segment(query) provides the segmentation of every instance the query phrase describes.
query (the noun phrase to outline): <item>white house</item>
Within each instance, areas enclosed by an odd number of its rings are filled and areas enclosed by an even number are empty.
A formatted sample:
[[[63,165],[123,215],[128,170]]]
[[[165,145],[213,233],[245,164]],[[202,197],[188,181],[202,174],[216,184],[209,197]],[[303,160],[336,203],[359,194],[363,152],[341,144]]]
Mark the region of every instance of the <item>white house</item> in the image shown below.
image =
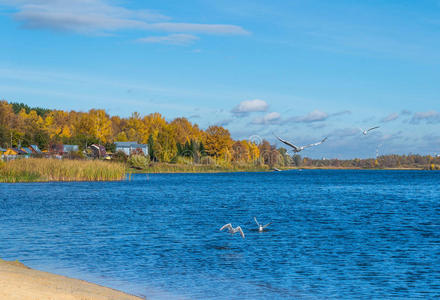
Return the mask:
[[[128,155],[131,155],[134,150],[139,149],[144,153],[142,154],[146,155],[148,154],[148,145],[144,144],[139,144],[136,142],[115,142],[116,148],[116,152],[121,151]]]

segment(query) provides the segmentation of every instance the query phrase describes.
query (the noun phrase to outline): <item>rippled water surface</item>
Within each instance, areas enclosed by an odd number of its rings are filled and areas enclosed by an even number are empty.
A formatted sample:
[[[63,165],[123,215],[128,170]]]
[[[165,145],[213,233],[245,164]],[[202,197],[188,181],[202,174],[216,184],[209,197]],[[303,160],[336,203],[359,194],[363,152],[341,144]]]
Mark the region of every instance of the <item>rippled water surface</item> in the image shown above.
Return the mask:
[[[18,259],[31,267],[88,280],[154,299],[269,299],[436,298],[440,297],[440,173],[419,171],[304,171],[266,173],[198,174],[166,174],[134,175],[131,181],[116,182],[70,183],[0,184],[0,258]],[[246,239],[218,231],[222,225],[230,222],[245,229]],[[255,215],[261,223],[272,222],[267,232],[259,233],[253,220]]]

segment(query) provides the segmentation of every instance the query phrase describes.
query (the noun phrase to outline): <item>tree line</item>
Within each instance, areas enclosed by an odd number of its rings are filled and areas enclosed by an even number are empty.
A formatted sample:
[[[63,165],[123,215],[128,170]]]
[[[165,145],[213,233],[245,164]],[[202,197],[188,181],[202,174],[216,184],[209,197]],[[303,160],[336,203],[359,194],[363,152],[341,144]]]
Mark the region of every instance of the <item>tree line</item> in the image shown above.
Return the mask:
[[[440,157],[428,155],[424,156],[417,154],[402,155],[391,154],[387,155],[383,155],[376,158],[360,159],[359,158],[343,160],[333,159],[324,159],[296,158],[297,166],[321,168],[342,168],[379,169],[389,169],[410,168],[421,169],[440,170]]]
[[[152,161],[165,162],[171,162],[178,157],[190,159],[196,162],[200,161],[202,157],[208,156],[220,163],[253,163],[259,160],[261,150],[268,148],[277,151],[266,141],[261,145],[245,140],[233,140],[229,131],[221,126],[211,126],[203,130],[185,118],[177,118],[169,122],[159,113],[153,113],[143,116],[136,112],[126,119],[118,116],[110,116],[102,109],[92,109],[87,112],[53,110],[42,108],[34,108],[22,103],[9,103],[3,100],[0,104],[0,147],[26,147],[32,144],[36,144],[43,150],[47,150],[51,144],[61,143],[78,145],[82,151],[92,144],[102,144],[110,151],[114,150],[114,142],[134,141],[140,143],[149,145],[149,151],[148,155]]]
[[[257,143],[247,140],[234,140],[227,129],[221,126],[211,126],[204,130],[183,117],[168,121],[159,113],[153,113],[143,116],[136,112],[126,119],[118,116],[110,116],[102,109],[92,109],[86,112],[55,110],[37,107],[31,107],[22,103],[12,103],[2,100],[0,104],[0,147],[26,147],[32,144],[38,145],[41,150],[48,150],[51,144],[76,144],[82,151],[92,144],[103,144],[107,150],[114,152],[115,148],[114,142],[132,141],[148,145],[149,153],[144,153],[150,161],[161,162],[174,162],[214,164],[259,165],[265,165],[271,167],[309,167],[360,168],[438,168],[440,164],[440,158],[436,157],[416,155],[387,155],[372,159],[352,159],[348,160],[303,158],[299,155],[290,156],[286,149],[277,147],[264,140]]]

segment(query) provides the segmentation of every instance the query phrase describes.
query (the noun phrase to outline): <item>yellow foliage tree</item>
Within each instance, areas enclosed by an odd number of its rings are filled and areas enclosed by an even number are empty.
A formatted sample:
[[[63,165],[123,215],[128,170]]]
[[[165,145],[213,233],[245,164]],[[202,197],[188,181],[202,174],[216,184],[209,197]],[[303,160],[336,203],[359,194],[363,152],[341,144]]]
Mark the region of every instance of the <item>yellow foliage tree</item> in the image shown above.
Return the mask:
[[[16,116],[13,111],[12,106],[8,102],[4,101],[0,101],[0,126],[5,127],[9,127],[7,128],[13,127],[14,119],[15,121]]]
[[[116,136],[115,141],[122,142],[127,142],[128,140],[127,136],[125,132],[121,132]]]
[[[169,162],[176,156],[177,152],[176,139],[175,133],[170,125],[165,125],[158,134],[155,144],[155,149],[156,155],[161,161],[165,162]]]
[[[70,130],[68,126],[66,126],[68,125],[64,126],[59,136],[63,138],[70,138],[72,135]]]
[[[185,118],[175,118],[170,124],[170,125],[175,133],[176,137],[176,143],[180,143],[182,145],[192,140],[195,141],[200,141],[201,139],[201,134],[200,130],[197,125],[194,125]]]
[[[126,125],[123,130],[125,131],[127,136],[128,140],[132,141],[141,142],[143,141],[143,137],[145,133],[145,126],[141,118],[139,113],[136,112],[131,115],[131,117],[127,120]]]
[[[142,140],[143,143],[147,143],[150,135],[151,134],[155,140],[158,136],[160,131],[165,127],[167,126],[167,123],[164,117],[159,113],[154,113],[148,115],[143,118],[143,122],[145,130],[141,133],[143,133]]]
[[[93,125],[92,128],[92,132],[90,132],[91,135],[99,139],[102,143],[106,143],[111,141],[112,137],[112,124],[109,117],[104,110],[90,110],[89,115],[92,120]]]
[[[210,155],[218,158],[222,158],[222,157],[226,159],[231,156],[233,142],[231,138],[228,130],[220,126],[210,126],[206,131],[205,142],[204,140],[204,145],[206,152]]]
[[[47,131],[51,139],[58,137],[61,134],[64,127],[64,126],[69,125],[69,115],[67,112],[54,110],[49,113],[45,119],[44,126]]]

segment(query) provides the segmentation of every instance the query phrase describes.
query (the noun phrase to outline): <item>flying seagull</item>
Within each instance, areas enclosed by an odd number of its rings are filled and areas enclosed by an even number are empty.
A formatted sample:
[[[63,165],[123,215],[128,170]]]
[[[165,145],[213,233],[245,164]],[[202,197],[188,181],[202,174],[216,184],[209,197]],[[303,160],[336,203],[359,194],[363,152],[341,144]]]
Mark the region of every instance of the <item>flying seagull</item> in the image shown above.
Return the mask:
[[[239,226],[238,226],[235,228],[232,227],[231,223],[227,223],[229,224],[225,224],[224,226],[220,228],[220,231],[222,231],[226,228],[228,229],[229,233],[234,234],[238,232],[241,234],[242,238],[245,238],[245,236],[241,227]]]
[[[259,224],[259,223],[256,218],[255,216],[254,219],[259,228],[259,230],[258,228],[259,232],[263,232],[264,228],[268,227],[271,223],[271,222],[263,226],[264,225]]]
[[[287,141],[282,139],[279,137],[275,135],[276,136],[278,140],[287,145],[291,147],[295,153],[297,153],[309,147],[316,146],[321,144],[327,140],[327,137],[325,137],[322,141],[315,143],[303,146],[296,146],[291,143]]]
[[[368,132],[375,129],[379,128],[381,126],[375,126],[377,127],[373,127],[369,129],[365,130],[364,131],[361,127],[360,130],[362,131],[363,135],[367,135]]]

